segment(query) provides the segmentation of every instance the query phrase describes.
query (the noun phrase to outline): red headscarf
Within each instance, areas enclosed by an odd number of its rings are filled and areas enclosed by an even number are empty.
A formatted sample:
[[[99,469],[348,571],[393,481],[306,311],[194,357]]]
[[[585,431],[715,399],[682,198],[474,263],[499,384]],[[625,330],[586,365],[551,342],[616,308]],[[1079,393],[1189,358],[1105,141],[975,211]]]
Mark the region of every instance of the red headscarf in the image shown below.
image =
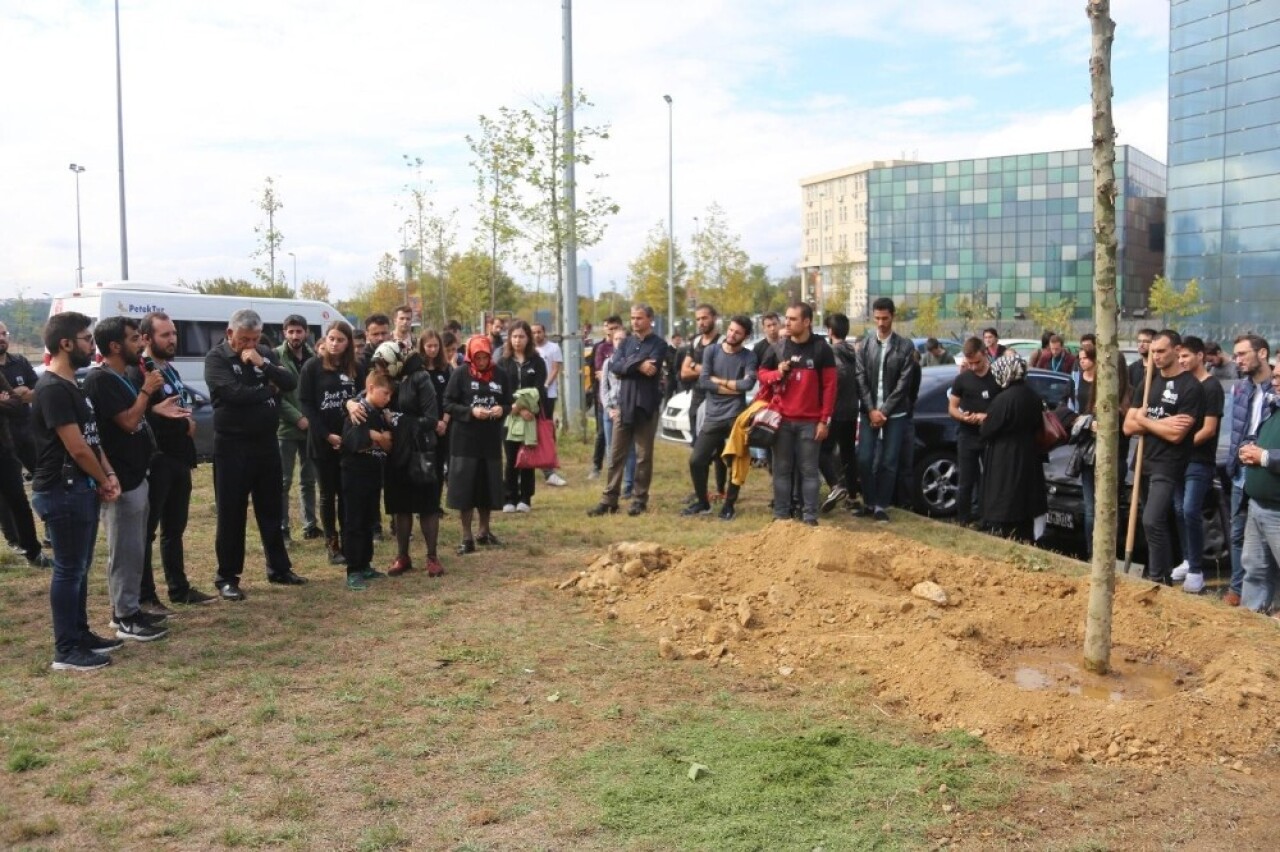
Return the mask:
[[[474,378],[487,382],[492,380],[493,373],[492,345],[488,336],[483,334],[477,334],[468,339],[465,350],[465,360]],[[489,367],[481,372],[474,363],[474,356],[481,351],[489,356]]]

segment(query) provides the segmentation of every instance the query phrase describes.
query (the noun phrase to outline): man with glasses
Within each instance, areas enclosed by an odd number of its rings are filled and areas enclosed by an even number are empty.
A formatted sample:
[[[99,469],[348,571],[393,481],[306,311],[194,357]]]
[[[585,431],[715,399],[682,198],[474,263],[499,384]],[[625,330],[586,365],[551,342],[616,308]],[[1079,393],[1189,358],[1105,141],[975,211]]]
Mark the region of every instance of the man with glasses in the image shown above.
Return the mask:
[[[1270,417],[1260,426],[1256,441],[1241,446],[1238,458],[1245,471],[1245,491],[1249,504],[1241,559],[1244,569],[1244,575],[1240,606],[1254,612],[1274,613],[1274,599],[1280,580],[1276,557],[1280,552],[1280,418]],[[1272,393],[1280,393],[1280,371],[1272,370]],[[1274,397],[1265,404],[1270,407]]]
[[[1231,409],[1231,436],[1227,464],[1232,483],[1231,512],[1231,550],[1232,572],[1229,589],[1223,600],[1230,606],[1240,606],[1244,579],[1242,556],[1247,519],[1248,501],[1245,495],[1245,473],[1240,456],[1242,446],[1254,442],[1263,424],[1271,417],[1272,409],[1266,402],[1273,372],[1269,362],[1269,343],[1257,334],[1247,333],[1236,337],[1233,346],[1233,358],[1241,378],[1232,389]]]

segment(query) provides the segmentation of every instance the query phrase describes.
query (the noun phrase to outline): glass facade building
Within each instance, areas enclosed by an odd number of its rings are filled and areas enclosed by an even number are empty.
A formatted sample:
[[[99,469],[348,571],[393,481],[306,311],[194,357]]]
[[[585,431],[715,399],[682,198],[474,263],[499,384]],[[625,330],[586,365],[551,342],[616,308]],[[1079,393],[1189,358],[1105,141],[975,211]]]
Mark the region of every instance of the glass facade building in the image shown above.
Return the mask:
[[[1074,302],[1078,319],[1092,316],[1094,252],[1092,151],[1074,150],[911,165],[873,170],[869,178],[868,299],[886,296],[907,307],[922,297],[941,294],[943,315],[952,317],[967,300],[988,306],[999,319],[1012,319],[1031,305],[1057,305],[1068,299]],[[1116,147],[1117,208],[1117,290],[1121,306],[1130,310],[1145,306],[1150,285],[1163,266],[1165,169],[1160,163],[1130,146]]]
[[[1222,335],[1245,328],[1275,327],[1280,321],[1280,0],[1172,0],[1170,42],[1167,269],[1170,280],[1179,286],[1197,278],[1207,310],[1202,321]]]

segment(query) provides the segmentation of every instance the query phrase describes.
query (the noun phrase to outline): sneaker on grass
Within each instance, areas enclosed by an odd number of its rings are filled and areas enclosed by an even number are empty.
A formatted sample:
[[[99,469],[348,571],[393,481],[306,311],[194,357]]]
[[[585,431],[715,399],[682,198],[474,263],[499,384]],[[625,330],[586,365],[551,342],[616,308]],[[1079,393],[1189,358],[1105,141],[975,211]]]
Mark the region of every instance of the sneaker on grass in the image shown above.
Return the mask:
[[[545,480],[548,484],[554,487],[563,487],[567,485],[567,481],[557,472],[552,472]]]
[[[81,648],[87,651],[98,654],[104,654],[115,650],[123,646],[123,640],[99,636],[91,631],[86,631],[81,641]]]
[[[346,580],[346,588],[351,591],[363,591],[369,588],[362,574],[357,573],[355,574],[348,574]]]
[[[1189,571],[1189,563],[1185,560],[1184,560],[1174,568],[1171,573],[1171,579],[1175,582],[1180,582],[1187,578]]]
[[[52,663],[52,669],[56,671],[88,671],[103,668],[111,664],[111,659],[107,656],[81,648],[78,648],[65,654],[57,654]]]
[[[830,492],[820,507],[820,511],[825,514],[835,509],[848,495],[847,489],[842,485],[836,485]]]
[[[1182,591],[1192,594],[1200,594],[1205,589],[1205,582],[1203,573],[1186,573],[1182,586]]]
[[[165,628],[151,625],[137,618],[121,619],[116,632],[116,637],[123,640],[147,642],[163,639],[169,631]]]

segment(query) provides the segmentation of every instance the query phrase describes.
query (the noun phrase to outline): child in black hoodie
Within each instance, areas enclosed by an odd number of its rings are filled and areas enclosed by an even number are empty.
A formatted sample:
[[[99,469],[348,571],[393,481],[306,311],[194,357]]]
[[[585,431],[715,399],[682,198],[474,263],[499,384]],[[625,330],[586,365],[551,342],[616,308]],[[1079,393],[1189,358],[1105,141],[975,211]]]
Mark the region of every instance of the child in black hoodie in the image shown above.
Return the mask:
[[[343,425],[341,452],[341,479],[343,495],[343,554],[346,560],[348,590],[361,591],[367,589],[367,581],[386,576],[372,568],[373,534],[377,522],[383,464],[391,445],[392,413],[385,411],[391,400],[394,382],[386,375],[375,370],[367,376],[365,395],[359,402],[367,415],[362,423],[354,423],[348,418]]]

